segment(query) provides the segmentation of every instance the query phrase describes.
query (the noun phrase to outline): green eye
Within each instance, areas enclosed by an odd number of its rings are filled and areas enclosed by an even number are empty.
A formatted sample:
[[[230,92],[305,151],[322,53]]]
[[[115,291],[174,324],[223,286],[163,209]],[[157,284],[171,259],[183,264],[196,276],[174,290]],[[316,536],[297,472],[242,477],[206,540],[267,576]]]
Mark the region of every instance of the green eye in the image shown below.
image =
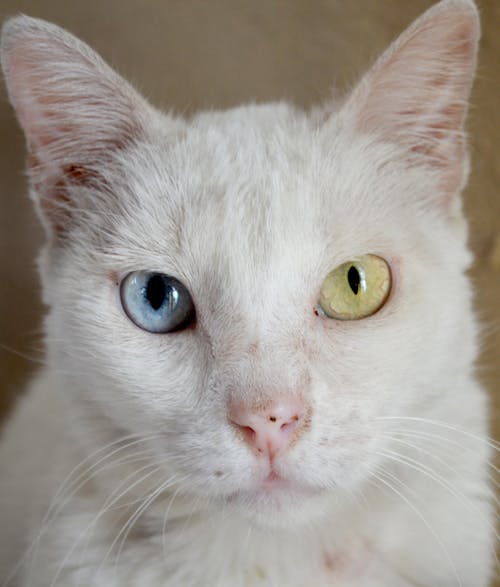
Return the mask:
[[[391,288],[391,274],[388,264],[382,258],[367,253],[352,261],[344,263],[333,270],[328,274],[322,285],[320,293],[319,306],[328,317],[340,320],[355,320],[367,317],[375,313],[383,306],[387,299]]]

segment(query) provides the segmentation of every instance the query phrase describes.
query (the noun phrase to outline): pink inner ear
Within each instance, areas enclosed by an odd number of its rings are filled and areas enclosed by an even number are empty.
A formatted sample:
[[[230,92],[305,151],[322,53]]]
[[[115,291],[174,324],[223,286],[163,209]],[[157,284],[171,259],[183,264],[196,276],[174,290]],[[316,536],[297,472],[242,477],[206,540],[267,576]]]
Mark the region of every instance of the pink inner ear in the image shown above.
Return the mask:
[[[2,59],[10,99],[14,107],[21,126],[24,131],[30,148],[35,149],[51,143],[59,134],[57,112],[64,119],[68,105],[63,92],[56,93],[57,89],[53,87],[52,78],[57,78],[58,70],[63,64],[54,59],[57,57],[56,39],[47,57],[53,58],[50,62],[44,62],[43,52],[37,57],[36,53],[37,47],[33,39],[20,39],[18,45],[14,44],[3,50]],[[59,47],[61,53],[63,48]]]
[[[2,40],[2,62],[10,98],[25,133],[29,145],[35,152],[40,165],[80,163],[83,159],[92,160],[107,150],[119,148],[137,136],[139,129],[139,118],[148,108],[140,96],[89,47],[59,27],[43,21],[27,17],[16,17],[5,24]]]
[[[7,57],[7,72],[10,97],[31,149],[37,151],[40,164],[58,163],[58,155],[82,152],[87,154],[103,148],[110,149],[122,148],[137,131],[137,124],[133,116],[134,104],[126,83],[104,77],[99,77],[100,71],[84,68],[82,64],[62,60],[33,65],[31,52],[26,53],[21,49],[15,54]]]
[[[411,157],[415,164],[424,164],[443,171],[443,186],[454,190],[462,180],[462,167],[465,151],[465,140],[463,125],[475,68],[479,31],[477,12],[472,4],[463,0],[441,3],[430,9],[397,39],[375,64],[356,89],[347,105],[347,109],[354,118],[356,127],[363,133],[373,134],[402,146]]]

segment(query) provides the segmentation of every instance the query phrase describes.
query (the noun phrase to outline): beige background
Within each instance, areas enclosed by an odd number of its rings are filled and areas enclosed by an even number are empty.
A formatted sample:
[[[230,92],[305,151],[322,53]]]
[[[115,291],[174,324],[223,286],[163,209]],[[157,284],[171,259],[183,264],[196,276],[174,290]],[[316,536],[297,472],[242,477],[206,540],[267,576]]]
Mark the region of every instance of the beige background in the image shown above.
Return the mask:
[[[431,4],[428,0],[134,0],[62,0],[0,0],[0,19],[21,12],[51,20],[69,29],[89,43],[143,91],[156,105],[187,112],[206,107],[228,107],[243,101],[262,101],[286,98],[300,105],[308,106],[327,97],[333,84],[342,89],[347,88],[378,54],[410,21]],[[24,149],[22,137],[1,86],[0,100],[0,414],[5,414],[29,374],[43,357],[40,347],[40,318],[42,311],[33,257],[43,236],[25,194],[23,171]],[[479,0],[484,25],[479,74],[474,92],[469,127],[472,138],[473,171],[466,197],[466,210],[472,226],[471,245],[478,257],[472,274],[476,285],[478,309],[485,325],[484,347],[479,368],[497,407],[500,388],[500,198],[500,110],[498,106],[500,74],[500,0]],[[492,420],[498,410],[492,409]]]

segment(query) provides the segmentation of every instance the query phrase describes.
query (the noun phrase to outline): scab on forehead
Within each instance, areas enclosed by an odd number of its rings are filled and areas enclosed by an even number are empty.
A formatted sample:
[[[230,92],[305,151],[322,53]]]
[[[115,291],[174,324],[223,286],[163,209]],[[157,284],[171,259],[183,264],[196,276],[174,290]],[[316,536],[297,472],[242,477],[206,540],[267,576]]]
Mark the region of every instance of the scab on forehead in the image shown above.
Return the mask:
[[[42,165],[36,155],[32,153],[28,156],[27,164],[32,181],[33,188],[39,195],[40,210],[48,222],[53,233],[58,240],[62,238],[67,234],[74,222],[74,213],[80,205],[73,201],[70,193],[72,187],[90,187],[98,184],[102,187],[104,183],[101,177],[93,170],[79,164],[69,164],[63,167],[57,177],[47,177]]]

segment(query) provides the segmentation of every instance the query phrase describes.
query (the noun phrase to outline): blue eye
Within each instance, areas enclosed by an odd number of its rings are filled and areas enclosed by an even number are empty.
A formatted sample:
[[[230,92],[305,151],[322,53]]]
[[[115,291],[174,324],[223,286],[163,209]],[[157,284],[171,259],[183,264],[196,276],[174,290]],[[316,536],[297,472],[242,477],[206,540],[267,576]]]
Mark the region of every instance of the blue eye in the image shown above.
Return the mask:
[[[195,310],[193,301],[190,294],[185,286],[175,278],[164,274],[145,271],[138,271],[128,274],[121,283],[120,292],[122,305],[129,319],[143,330],[154,333],[167,333],[183,329],[189,326],[195,320]]]

